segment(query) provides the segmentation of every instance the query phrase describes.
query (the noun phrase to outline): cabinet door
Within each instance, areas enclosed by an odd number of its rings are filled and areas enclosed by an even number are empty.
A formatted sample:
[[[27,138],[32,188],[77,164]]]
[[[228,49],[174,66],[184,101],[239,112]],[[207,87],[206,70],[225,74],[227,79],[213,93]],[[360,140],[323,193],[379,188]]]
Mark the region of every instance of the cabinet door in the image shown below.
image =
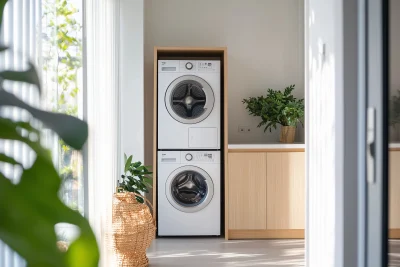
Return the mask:
[[[229,189],[228,204],[229,208],[228,212],[229,222],[229,229],[247,229],[266,229],[266,153],[228,153],[229,174],[228,178],[229,180],[228,185]]]
[[[267,152],[267,229],[304,229],[305,225],[305,152]]]
[[[389,155],[389,229],[400,229],[400,163],[399,165],[400,159],[400,151],[391,151]]]

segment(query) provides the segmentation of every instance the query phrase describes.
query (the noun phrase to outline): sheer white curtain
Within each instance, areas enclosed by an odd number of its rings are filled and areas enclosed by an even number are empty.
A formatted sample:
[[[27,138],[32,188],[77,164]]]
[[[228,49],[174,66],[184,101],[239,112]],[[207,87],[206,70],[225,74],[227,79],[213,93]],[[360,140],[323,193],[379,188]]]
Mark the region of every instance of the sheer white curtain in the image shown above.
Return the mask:
[[[39,0],[13,0],[8,2],[5,8],[2,27],[0,35],[0,43],[5,44],[11,48],[15,53],[0,53],[0,70],[9,69],[21,70],[27,67],[26,62],[27,58],[38,66],[38,56],[40,53],[40,45],[38,33],[40,30],[40,25],[41,9]],[[33,154],[28,147],[19,142],[5,141],[0,141],[0,152],[13,157],[26,166],[29,166],[34,158]],[[4,85],[6,89],[25,101],[37,107],[39,103],[39,96],[34,87],[25,84],[19,83],[4,82]],[[14,252],[10,248],[0,241],[0,267],[19,267],[26,266],[25,262]],[[15,120],[26,120],[30,117],[27,113],[15,108],[0,108],[0,111],[2,115]],[[21,172],[9,165],[4,164],[0,164],[0,171],[7,177],[17,182]]]
[[[86,59],[87,107],[86,118],[89,125],[89,137],[87,158],[88,178],[88,218],[97,236],[101,249],[101,266],[108,267],[114,266],[113,255],[110,244],[110,236],[112,203],[112,196],[117,184],[117,178],[119,171],[119,143],[118,139],[119,125],[119,110],[118,106],[119,100],[118,64],[119,0],[87,0],[85,4],[86,46]]]

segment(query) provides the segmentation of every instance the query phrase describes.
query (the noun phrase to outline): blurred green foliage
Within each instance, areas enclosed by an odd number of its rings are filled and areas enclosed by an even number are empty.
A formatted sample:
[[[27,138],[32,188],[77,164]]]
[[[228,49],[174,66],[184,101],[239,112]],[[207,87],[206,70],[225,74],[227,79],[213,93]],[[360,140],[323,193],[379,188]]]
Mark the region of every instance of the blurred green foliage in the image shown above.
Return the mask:
[[[16,121],[0,116],[0,139],[24,143],[34,152],[36,156],[32,165],[26,166],[13,157],[0,153],[0,161],[14,168],[19,168],[22,172],[19,182],[14,183],[0,171],[0,213],[2,218],[0,222],[0,239],[25,259],[28,267],[97,267],[99,260],[99,252],[95,237],[88,222],[80,213],[69,208],[59,199],[58,194],[61,184],[61,179],[52,162],[50,151],[42,147],[39,129],[34,127],[29,121]],[[34,66],[31,63],[26,71],[0,70],[0,108],[7,107],[12,107],[25,110],[31,114],[31,118],[42,122],[44,126],[56,132],[64,143],[74,149],[81,149],[86,141],[88,134],[88,127],[86,123],[70,115],[48,112],[31,106],[3,88],[3,81],[17,81],[32,84],[40,91],[40,86],[38,76]],[[54,226],[58,223],[70,223],[80,228],[80,235],[69,246],[67,252],[61,252],[56,245],[57,237]],[[0,24],[4,8],[7,0],[0,0]],[[6,46],[0,45],[0,53],[7,50]]]

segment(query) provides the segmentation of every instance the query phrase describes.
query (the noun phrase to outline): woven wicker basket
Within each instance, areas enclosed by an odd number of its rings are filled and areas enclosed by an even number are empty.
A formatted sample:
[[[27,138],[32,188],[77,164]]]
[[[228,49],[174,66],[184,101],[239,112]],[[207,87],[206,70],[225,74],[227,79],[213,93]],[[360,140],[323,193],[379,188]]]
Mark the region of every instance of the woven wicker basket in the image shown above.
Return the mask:
[[[117,266],[124,267],[141,267],[148,266],[149,262],[146,254],[146,250],[150,245],[155,236],[155,231],[156,229],[154,220],[147,205],[137,202],[135,196],[141,196],[150,206],[153,210],[151,203],[143,196],[130,192],[122,192],[120,193],[115,193],[113,199],[113,215],[112,219],[113,237],[113,247],[116,254]]]

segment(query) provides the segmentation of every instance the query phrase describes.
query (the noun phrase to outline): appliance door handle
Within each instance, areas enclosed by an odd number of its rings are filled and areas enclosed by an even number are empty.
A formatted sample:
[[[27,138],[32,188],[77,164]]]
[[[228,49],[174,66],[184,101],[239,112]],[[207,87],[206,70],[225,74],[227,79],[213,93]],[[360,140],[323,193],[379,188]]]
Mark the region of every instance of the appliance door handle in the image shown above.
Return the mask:
[[[375,184],[376,181],[375,176],[376,152],[376,135],[375,131],[376,125],[376,112],[375,108],[371,107],[369,107],[367,113],[367,163],[367,182],[370,184]]]

